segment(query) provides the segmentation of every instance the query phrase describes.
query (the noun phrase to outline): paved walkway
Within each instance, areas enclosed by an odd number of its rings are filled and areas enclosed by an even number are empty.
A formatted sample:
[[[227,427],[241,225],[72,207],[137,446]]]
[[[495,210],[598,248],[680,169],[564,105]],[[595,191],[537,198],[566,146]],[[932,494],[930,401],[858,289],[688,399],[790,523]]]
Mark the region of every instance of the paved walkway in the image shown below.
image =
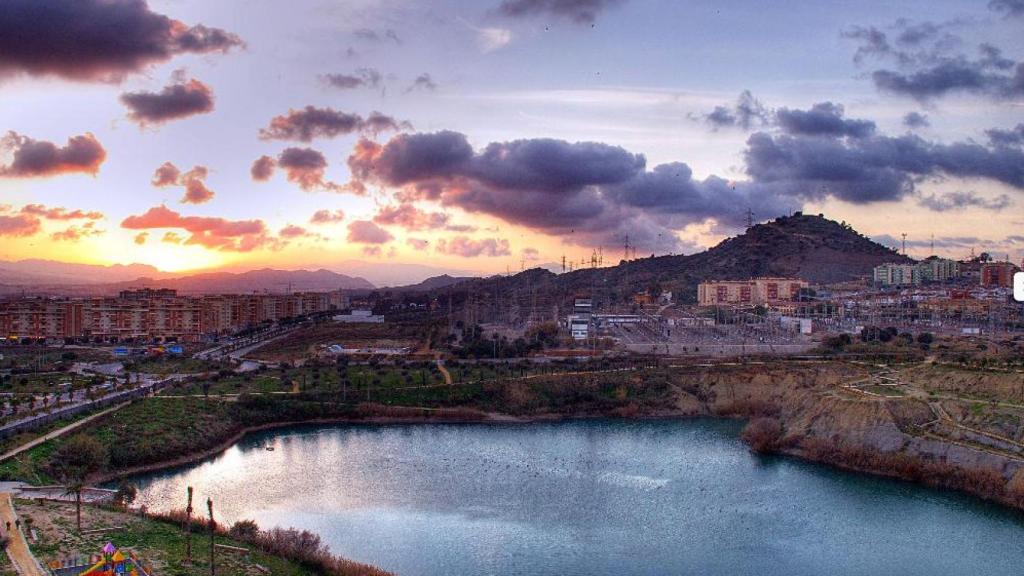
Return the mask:
[[[14,510],[10,493],[0,493],[0,526],[6,533],[6,524],[10,523],[12,528],[7,549],[7,553],[19,575],[24,576],[48,576],[47,572],[43,570],[29,549],[27,541],[21,531],[14,528],[17,517]]]
[[[23,452],[41,444],[47,441],[61,436],[66,433],[74,430],[96,419],[130,404],[132,402],[128,401],[108,408],[46,434],[0,455],[0,462],[5,461]]]

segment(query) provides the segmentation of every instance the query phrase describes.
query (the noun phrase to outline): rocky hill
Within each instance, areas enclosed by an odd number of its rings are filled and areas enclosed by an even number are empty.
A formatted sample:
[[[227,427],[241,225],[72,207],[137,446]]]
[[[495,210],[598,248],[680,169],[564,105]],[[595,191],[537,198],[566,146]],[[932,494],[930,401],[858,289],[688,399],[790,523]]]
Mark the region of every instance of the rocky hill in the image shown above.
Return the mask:
[[[867,238],[848,225],[825,218],[797,213],[752,227],[742,234],[728,239],[706,251],[690,255],[648,257],[621,263],[613,267],[580,270],[558,275],[539,268],[512,276],[473,280],[459,285],[462,290],[485,294],[490,292],[508,294],[542,292],[557,300],[585,293],[615,301],[623,301],[636,291],[651,288],[672,291],[680,301],[694,301],[698,282],[716,279],[742,279],[761,276],[799,277],[816,284],[836,283],[870,276],[873,267],[886,262],[909,262],[913,260]]]

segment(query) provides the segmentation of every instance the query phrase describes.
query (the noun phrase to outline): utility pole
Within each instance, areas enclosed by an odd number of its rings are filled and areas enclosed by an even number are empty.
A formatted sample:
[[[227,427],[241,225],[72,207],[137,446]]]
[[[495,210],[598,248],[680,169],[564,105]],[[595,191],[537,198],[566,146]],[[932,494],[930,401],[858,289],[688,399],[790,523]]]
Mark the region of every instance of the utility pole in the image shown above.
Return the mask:
[[[565,273],[566,271],[566,258],[564,254],[562,256],[562,273]]]
[[[186,547],[185,560],[187,564],[191,564],[192,558],[191,533],[191,517],[193,510],[192,504],[193,498],[193,486],[187,486],[187,501],[185,525],[186,539]]]
[[[210,576],[215,576],[215,562],[214,553],[215,549],[214,545],[215,523],[213,513],[213,506],[212,499],[208,497],[207,503],[209,516],[210,555]]]

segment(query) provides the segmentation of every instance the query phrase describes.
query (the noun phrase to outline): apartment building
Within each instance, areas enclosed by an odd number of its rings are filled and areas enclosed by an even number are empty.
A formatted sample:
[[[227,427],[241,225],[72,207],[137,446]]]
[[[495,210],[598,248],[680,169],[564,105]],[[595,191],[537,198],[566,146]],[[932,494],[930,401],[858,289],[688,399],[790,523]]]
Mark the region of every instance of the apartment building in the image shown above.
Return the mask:
[[[59,339],[76,338],[99,342],[122,341],[131,339],[196,342],[204,335],[229,333],[245,327],[302,315],[348,308],[348,297],[340,292],[276,295],[221,295],[198,297],[178,296],[174,290],[143,290],[123,291],[117,298],[63,299],[25,298],[0,302],[0,337],[12,339],[33,338]]]
[[[756,279],[733,281],[711,281],[700,283],[698,287],[698,304],[702,306],[731,305],[747,305],[751,306],[768,305],[796,300],[801,290],[808,287],[808,282],[800,279],[780,278],[754,278]]]

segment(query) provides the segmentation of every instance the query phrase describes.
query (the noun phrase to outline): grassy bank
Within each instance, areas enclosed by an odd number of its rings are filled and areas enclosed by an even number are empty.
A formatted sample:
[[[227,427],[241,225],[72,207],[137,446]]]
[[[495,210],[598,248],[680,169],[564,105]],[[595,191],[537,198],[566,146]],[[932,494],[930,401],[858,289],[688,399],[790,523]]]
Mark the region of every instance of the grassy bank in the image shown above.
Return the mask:
[[[88,506],[83,510],[83,530],[88,531],[94,529],[113,528],[102,533],[80,534],[75,527],[75,507],[69,503],[17,500],[16,507],[20,517],[32,525],[39,539],[29,542],[33,552],[43,565],[70,557],[95,555],[108,540],[120,548],[133,551],[156,574],[179,575],[194,575],[209,574],[210,540],[202,525],[195,526],[192,538],[192,562],[186,562],[186,540],[182,524],[128,513],[113,509]],[[386,572],[351,561],[328,573],[314,562],[266,552],[242,538],[234,537],[224,529],[213,538],[216,544],[247,549],[248,553],[215,550],[216,573],[224,576],[266,573],[288,576],[309,576],[327,573],[348,576],[385,576]]]

